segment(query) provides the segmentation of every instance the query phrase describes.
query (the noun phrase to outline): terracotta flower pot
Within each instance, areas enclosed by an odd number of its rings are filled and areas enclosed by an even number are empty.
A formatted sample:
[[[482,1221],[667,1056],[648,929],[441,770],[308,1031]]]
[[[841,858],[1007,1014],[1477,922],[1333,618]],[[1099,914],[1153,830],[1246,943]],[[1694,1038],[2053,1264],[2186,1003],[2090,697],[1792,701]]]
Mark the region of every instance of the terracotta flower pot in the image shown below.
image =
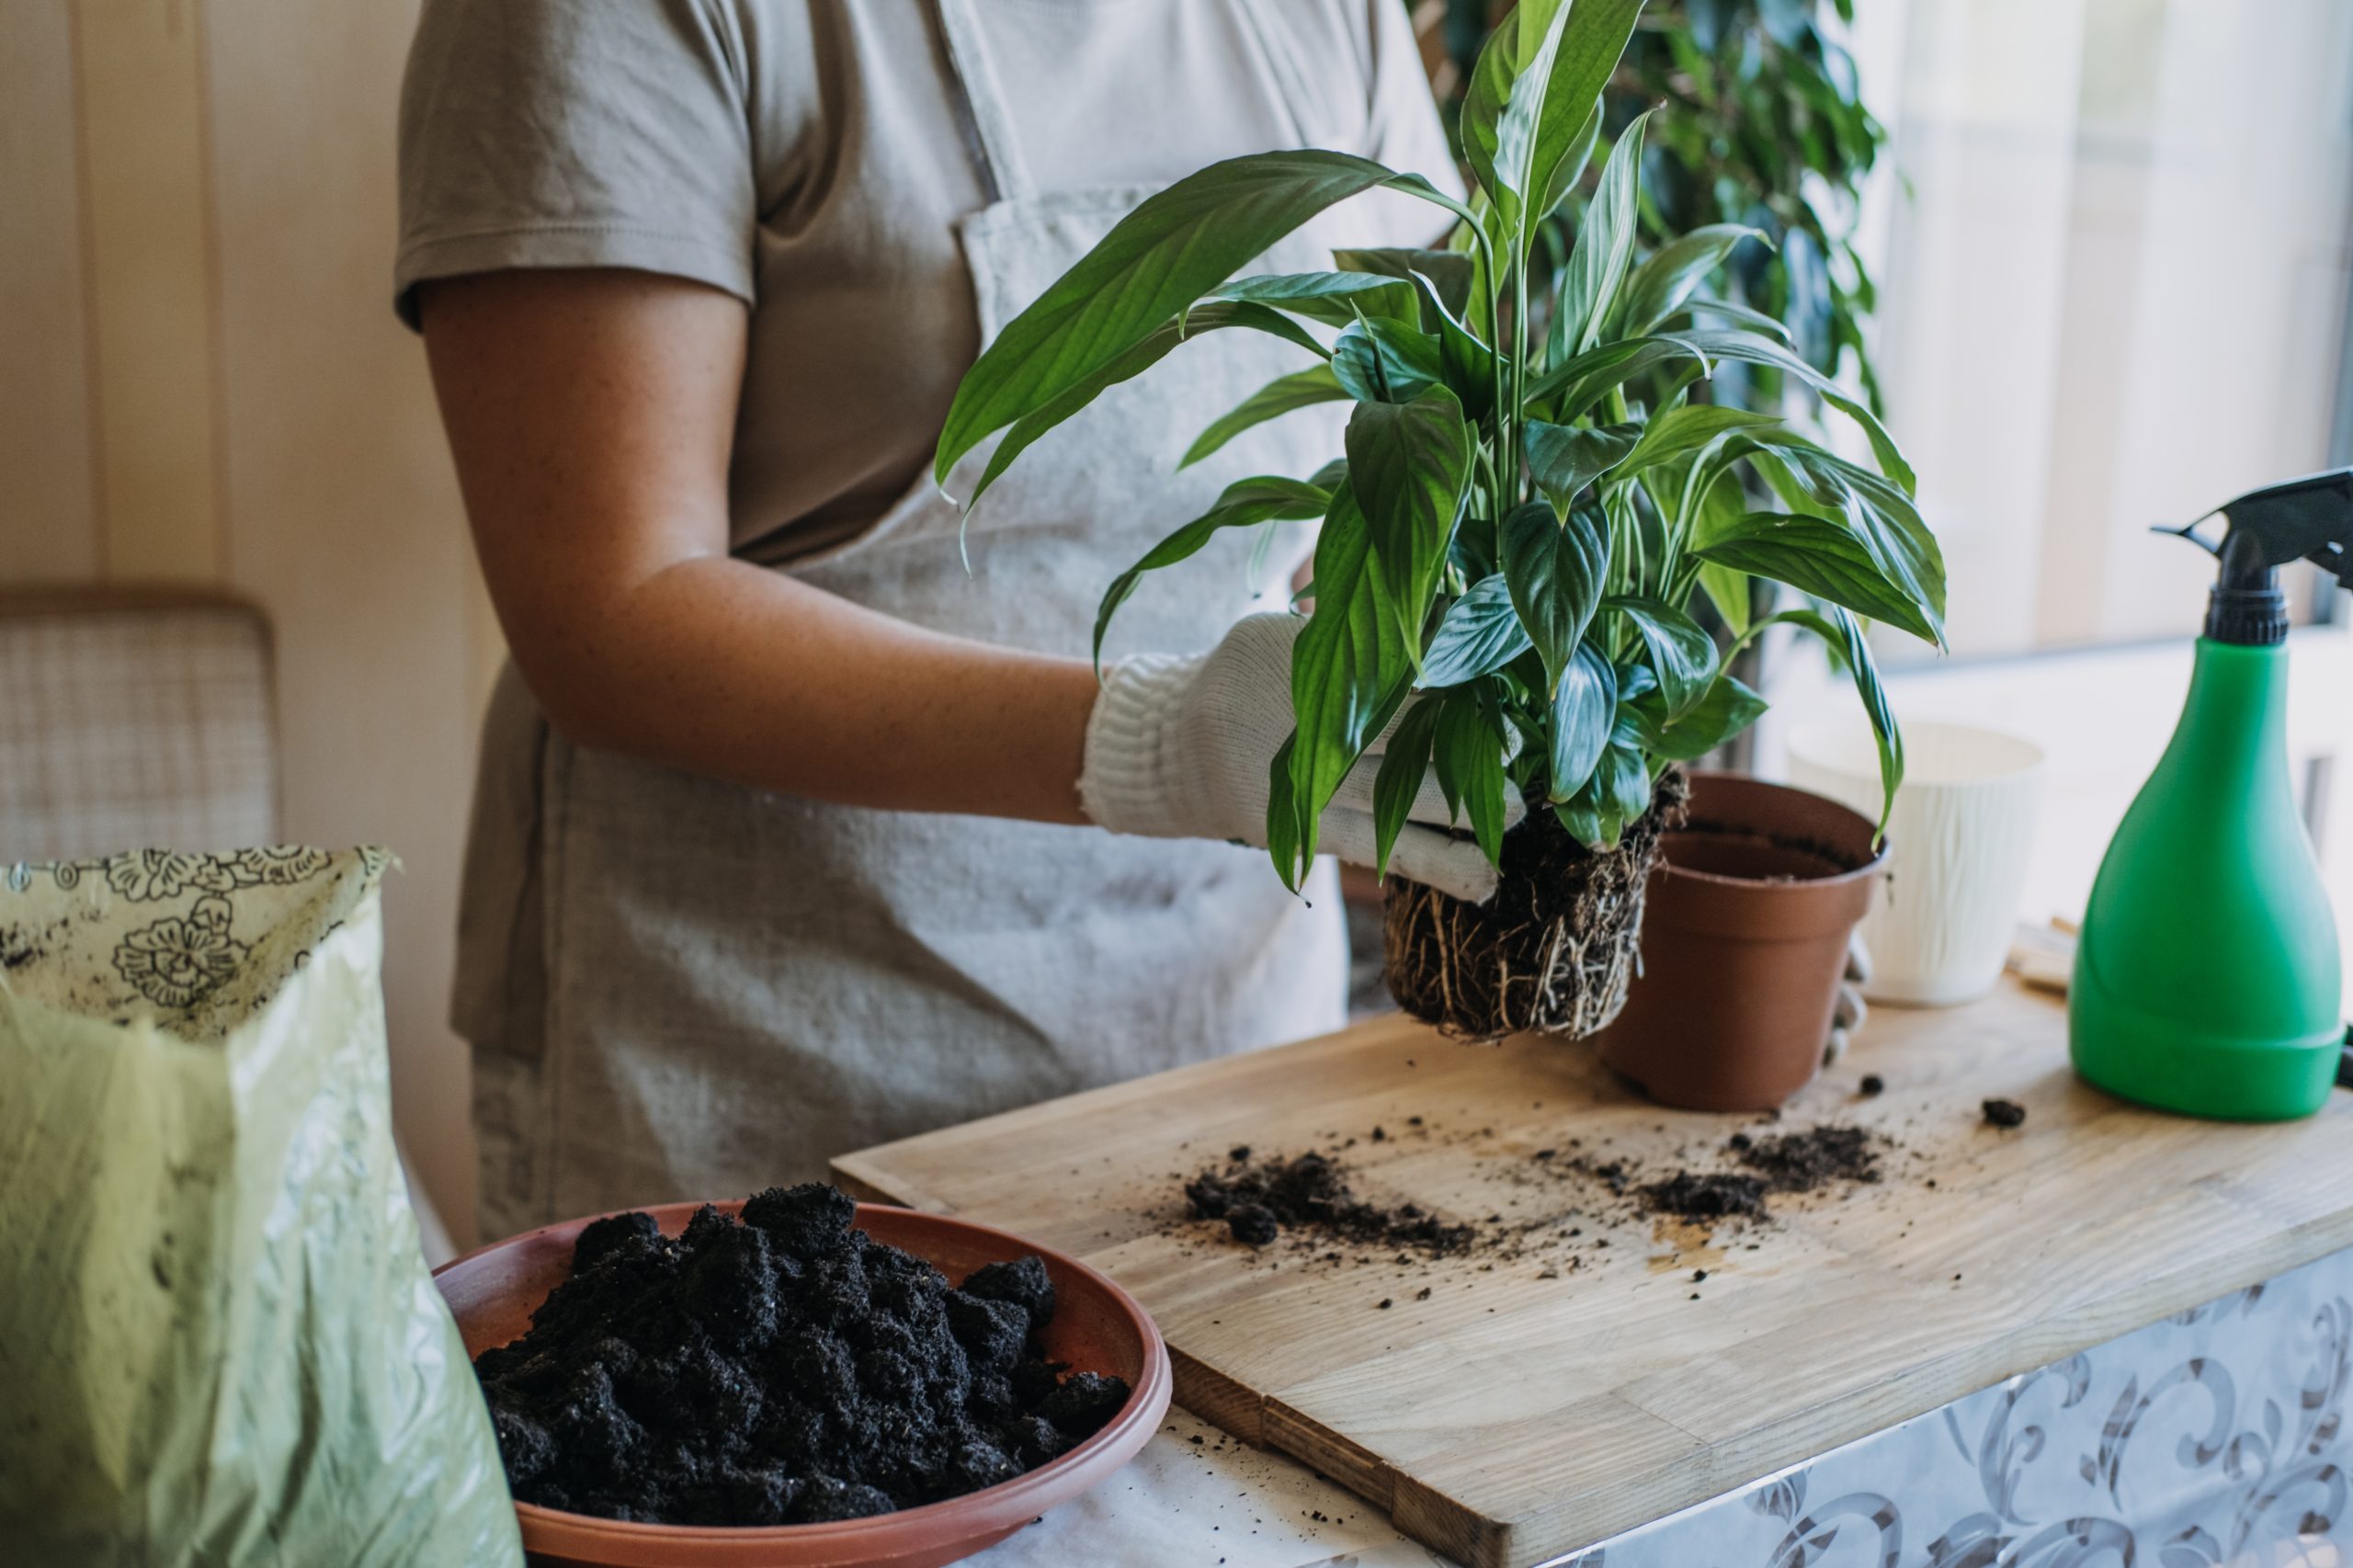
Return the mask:
[[[1844,805],[1802,790],[1731,774],[1694,772],[1686,822],[1662,836],[1643,927],[1643,969],[1619,1017],[1597,1038],[1605,1062],[1663,1104],[1692,1109],[1753,1111],[1774,1108],[1810,1081],[1820,1065],[1852,930],[1868,908],[1873,884],[1886,871],[1885,846],[1872,846],[1873,823]]]

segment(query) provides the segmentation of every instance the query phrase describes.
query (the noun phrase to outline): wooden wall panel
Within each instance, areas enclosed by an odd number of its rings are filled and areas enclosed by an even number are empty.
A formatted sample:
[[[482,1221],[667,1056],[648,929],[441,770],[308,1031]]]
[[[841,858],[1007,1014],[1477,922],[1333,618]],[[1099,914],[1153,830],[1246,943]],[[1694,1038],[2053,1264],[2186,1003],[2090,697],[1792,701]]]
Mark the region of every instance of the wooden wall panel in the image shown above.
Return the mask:
[[[222,567],[220,472],[215,439],[219,386],[215,377],[201,30],[196,0],[74,0],[85,238],[97,390],[96,406],[103,569],[113,580],[215,579]]]
[[[466,1050],[444,1025],[454,939],[455,904],[484,656],[475,568],[419,345],[393,318],[390,285],[395,231],[395,109],[415,5],[312,0],[207,0],[225,412],[222,448],[233,506],[229,520],[230,579],[269,607],[278,632],[287,831],[305,842],[387,844],[404,867],[387,884],[387,993],[396,1115],[417,1175],[461,1244],[471,1235],[473,1185]]]
[[[0,157],[8,207],[0,230],[0,584],[89,581],[99,567],[90,423],[90,381],[85,359],[86,299],[83,285],[82,222],[70,0],[11,0],[0,22]]]

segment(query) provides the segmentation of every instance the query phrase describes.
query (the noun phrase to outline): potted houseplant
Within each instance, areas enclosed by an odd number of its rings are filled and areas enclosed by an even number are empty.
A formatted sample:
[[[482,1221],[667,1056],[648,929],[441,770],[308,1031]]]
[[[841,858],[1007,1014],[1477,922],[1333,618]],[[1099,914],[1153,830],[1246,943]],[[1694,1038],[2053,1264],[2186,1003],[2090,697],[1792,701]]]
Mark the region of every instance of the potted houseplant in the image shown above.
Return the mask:
[[[1912,501],[1912,471],[1875,416],[1790,348],[1777,323],[1699,290],[1752,229],[1710,224],[1638,256],[1636,205],[1647,114],[1619,131],[1557,281],[1530,286],[1537,228],[1577,183],[1599,137],[1601,92],[1633,28],[1643,0],[1523,0],[1483,50],[1462,105],[1461,142],[1478,187],[1468,202],[1362,157],[1315,149],[1234,158],[1197,172],[1144,202],[998,335],[962,381],[938,445],[936,477],[1001,430],[972,498],[1047,430],[1201,332],[1239,328],[1282,335],[1314,358],[1213,424],[1187,454],[1194,461],[1255,423],[1316,401],[1350,401],[1345,455],[1313,476],[1246,478],[1110,585],[1096,639],[1143,574],[1190,557],[1224,528],[1320,516],[1309,619],[1293,650],[1294,733],[1275,759],[1267,836],[1277,870],[1295,888],[1316,851],[1318,816],[1370,743],[1395,722],[1376,782],[1376,820],[1383,858],[1427,768],[1504,878],[1496,897],[1478,906],[1392,879],[1387,920],[1389,983],[1406,1009],[1469,1039],[1534,1029],[1580,1037],[1600,1028],[1624,1004],[1658,839],[1686,796],[1681,767],[1743,732],[1766,704],[1727,670],[1734,654],[1775,622],[1818,633],[1850,674],[1876,733],[1888,800],[1902,774],[1901,744],[1863,631],[1865,618],[1939,641],[1945,588],[1941,555]],[[1421,196],[1458,220],[1447,248],[1340,252],[1331,272],[1235,277],[1251,259],[1333,203],[1381,186]],[[1764,367],[1808,387],[1858,427],[1871,460],[1839,456],[1783,417],[1708,403],[1694,395],[1722,362]],[[1814,602],[1754,616],[1750,579],[1794,587]],[[1722,648],[1690,613],[1703,594],[1731,631]],[[1538,807],[1506,835],[1506,790]]]

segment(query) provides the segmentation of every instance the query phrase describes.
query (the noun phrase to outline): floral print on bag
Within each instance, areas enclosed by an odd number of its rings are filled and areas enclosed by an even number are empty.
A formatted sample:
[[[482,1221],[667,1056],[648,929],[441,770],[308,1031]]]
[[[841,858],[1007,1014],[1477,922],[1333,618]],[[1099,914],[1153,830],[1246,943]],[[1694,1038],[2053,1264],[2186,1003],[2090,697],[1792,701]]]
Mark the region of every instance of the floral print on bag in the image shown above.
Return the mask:
[[[117,971],[146,999],[162,1007],[186,1008],[215,991],[233,975],[248,949],[231,935],[233,907],[225,898],[210,894],[199,899],[185,917],[166,917],[130,933],[115,949],[113,960]]]

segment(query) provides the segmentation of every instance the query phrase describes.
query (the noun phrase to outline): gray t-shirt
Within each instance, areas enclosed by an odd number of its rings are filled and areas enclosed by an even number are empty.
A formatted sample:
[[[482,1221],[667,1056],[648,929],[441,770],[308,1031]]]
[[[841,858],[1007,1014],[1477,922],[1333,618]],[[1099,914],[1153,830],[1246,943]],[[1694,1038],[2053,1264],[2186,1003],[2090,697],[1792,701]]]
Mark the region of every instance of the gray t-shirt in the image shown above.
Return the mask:
[[[990,199],[970,153],[934,0],[426,0],[402,104],[398,308],[414,326],[420,281],[514,267],[622,267],[688,278],[734,294],[750,306],[749,340],[731,476],[733,549],[760,562],[785,562],[861,531],[922,474],[958,379],[978,351],[972,292],[953,225]],[[1303,142],[1362,153],[1453,186],[1444,138],[1399,0],[986,0],[986,54],[1032,181],[1045,191],[1169,181],[1219,158]],[[1398,201],[1397,244],[1430,238],[1434,210]]]

